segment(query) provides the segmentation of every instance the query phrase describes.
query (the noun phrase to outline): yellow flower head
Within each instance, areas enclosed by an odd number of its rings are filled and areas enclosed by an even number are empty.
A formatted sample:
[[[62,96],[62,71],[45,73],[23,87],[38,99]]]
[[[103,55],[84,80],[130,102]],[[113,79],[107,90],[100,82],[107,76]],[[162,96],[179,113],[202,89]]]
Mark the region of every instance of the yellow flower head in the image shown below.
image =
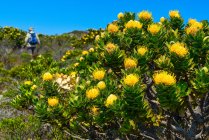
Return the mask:
[[[142,24],[138,21],[134,20],[131,20],[127,22],[125,26],[125,29],[132,28],[136,28],[141,29],[142,28]]]
[[[98,115],[99,113],[99,108],[95,106],[94,105],[91,109],[91,111],[93,114],[94,115]]]
[[[94,52],[94,48],[90,48],[89,51],[90,52]]]
[[[37,85],[34,85],[30,88],[33,90],[35,90],[37,87]]]
[[[48,105],[54,107],[52,106],[56,106],[59,102],[60,101],[56,98],[48,98]]]
[[[117,17],[119,18],[117,19],[120,19],[124,17],[124,14],[121,12],[120,12]]]
[[[125,58],[124,63],[125,69],[128,69],[137,67],[137,60],[130,58]]]
[[[75,67],[79,66],[79,63],[75,63],[74,66]]]
[[[203,24],[201,22],[193,21],[194,20],[190,21],[189,26],[190,24],[190,26],[186,28],[186,32],[189,36],[189,33],[191,35],[195,35],[199,30],[203,28]]]
[[[140,46],[137,50],[138,54],[142,56],[146,55],[144,54],[149,50],[144,46]]]
[[[97,42],[100,38],[100,35],[96,35],[95,39]]]
[[[140,19],[146,20],[150,20],[152,18],[152,14],[150,12],[146,11],[143,11],[139,13],[138,16]]]
[[[162,24],[165,20],[165,18],[163,17],[162,18],[161,16],[160,21]]]
[[[170,19],[171,18],[180,18],[180,16],[179,11],[175,10],[173,10],[169,12]]]
[[[153,24],[148,27],[148,31],[153,35],[157,34],[160,30],[161,28],[161,26],[157,24]]]
[[[75,77],[77,73],[77,72],[74,71],[70,73],[71,78],[72,77]]]
[[[93,72],[93,76],[95,80],[102,80],[104,78],[105,74],[105,70],[96,70]]]
[[[169,73],[165,71],[161,71],[159,72],[158,72],[153,75],[153,79],[155,83],[155,84],[159,85],[158,84],[170,85],[174,85],[176,83],[176,79],[174,75],[173,74],[169,74]]]
[[[30,81],[25,81],[24,84],[27,85],[32,85],[32,82]]]
[[[71,53],[71,51],[69,49],[66,53],[66,55],[70,55]]]
[[[99,89],[95,88],[93,88],[86,91],[86,97],[89,99],[95,99],[99,94]]]
[[[113,33],[118,32],[119,29],[117,25],[111,24],[109,24],[107,28],[107,29],[109,33]]]
[[[63,58],[60,60],[63,62],[67,61]]]
[[[82,55],[86,55],[90,52],[87,51],[82,51]]]
[[[127,75],[124,79],[124,83],[129,86],[134,86],[139,80],[139,79],[138,75],[134,74],[131,74]]]
[[[49,81],[53,79],[53,77],[51,73],[47,72],[42,76],[44,77],[42,77],[44,81]]]
[[[110,53],[114,52],[116,50],[117,46],[111,43],[109,43],[104,47],[107,52]]]
[[[117,96],[113,94],[110,94],[107,98],[106,103],[105,101],[105,106],[108,107],[111,105],[113,105],[113,103],[117,100]]]
[[[85,59],[82,57],[80,57],[79,60],[82,61]]]
[[[187,55],[188,53],[188,49],[183,45],[185,44],[181,43],[177,42],[177,43],[172,44],[170,48],[170,52],[172,52],[176,54],[181,57],[183,57]]]
[[[105,89],[106,87],[106,85],[104,81],[100,81],[97,85],[97,87],[101,90]]]
[[[189,19],[188,23],[190,26],[197,22],[197,20],[195,19]]]

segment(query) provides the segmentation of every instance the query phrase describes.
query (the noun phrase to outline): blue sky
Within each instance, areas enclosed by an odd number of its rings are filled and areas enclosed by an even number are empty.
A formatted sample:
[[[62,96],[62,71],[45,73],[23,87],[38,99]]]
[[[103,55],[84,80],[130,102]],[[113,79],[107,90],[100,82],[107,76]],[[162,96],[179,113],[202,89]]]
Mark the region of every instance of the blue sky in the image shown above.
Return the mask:
[[[160,16],[168,17],[169,10],[178,9],[183,17],[186,21],[190,18],[196,18],[197,20],[201,20],[205,19],[209,20],[209,0],[105,0],[101,1],[97,0],[1,0],[0,17],[0,26],[12,26],[26,30],[31,26],[35,28],[38,33],[51,34],[59,34],[67,32],[74,30],[85,30],[89,28],[95,28],[97,29],[101,27],[103,28],[110,22],[116,19],[119,12],[123,12],[128,11],[137,13],[143,10],[149,10],[153,15],[155,21],[159,21]]]

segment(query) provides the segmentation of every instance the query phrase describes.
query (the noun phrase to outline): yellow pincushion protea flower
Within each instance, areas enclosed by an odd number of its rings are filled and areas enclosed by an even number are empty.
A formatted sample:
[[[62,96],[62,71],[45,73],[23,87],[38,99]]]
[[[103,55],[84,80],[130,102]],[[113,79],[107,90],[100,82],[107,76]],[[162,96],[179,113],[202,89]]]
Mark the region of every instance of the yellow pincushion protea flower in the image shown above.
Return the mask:
[[[161,28],[161,26],[157,24],[151,24],[148,28],[147,30],[153,35],[157,34],[160,30]]]
[[[185,57],[188,53],[188,49],[185,47],[183,43],[180,43],[179,42],[172,44],[170,47],[170,52],[172,52],[176,54],[181,57]]]
[[[107,28],[107,30],[109,33],[113,33],[118,32],[119,29],[117,25],[111,24],[109,24]]]
[[[82,61],[85,59],[82,57],[80,57],[79,60]]]
[[[104,81],[100,81],[97,85],[97,87],[101,90],[105,89],[106,87],[106,85]]]
[[[195,19],[189,19],[188,24],[191,25],[192,25],[198,21]]]
[[[152,14],[148,11],[143,11],[139,13],[138,16],[140,19],[146,20],[150,20],[152,18]]]
[[[27,85],[32,85],[32,82],[30,81],[25,81],[24,84]]]
[[[90,52],[87,51],[82,51],[82,55],[86,55]]]
[[[160,21],[162,24],[165,20],[165,18],[163,17],[162,18],[161,16]]]
[[[99,94],[99,89],[95,88],[93,88],[86,91],[86,97],[89,99],[95,99],[100,93]]]
[[[95,106],[94,105],[91,109],[91,111],[93,114],[94,115],[98,115],[99,113],[99,108]]]
[[[79,63],[75,63],[74,66],[75,67],[79,66]]]
[[[108,107],[112,105],[113,105],[114,102],[118,99],[116,95],[112,94],[110,94],[107,98],[105,104],[106,107]]]
[[[137,51],[139,55],[144,56],[147,51],[148,51],[147,47],[143,46],[139,46],[141,47],[138,47]]]
[[[66,55],[70,55],[71,53],[71,51],[69,49],[66,53]]]
[[[159,85],[157,84],[162,84],[170,86],[170,85],[174,85],[176,83],[176,79],[174,75],[172,74],[167,73],[169,72],[163,71],[159,71],[161,72],[157,72],[153,75],[153,79],[155,83],[155,84]]]
[[[37,87],[37,85],[34,85],[30,88],[33,90],[35,90]]]
[[[74,71],[70,73],[71,78],[72,77],[76,77],[77,72]]]
[[[96,80],[102,80],[104,78],[105,74],[105,70],[95,70],[93,73],[93,78]]]
[[[109,43],[104,47],[107,52],[110,53],[114,52],[116,50],[117,46],[111,43]]]
[[[175,10],[173,10],[169,12],[170,19],[171,18],[180,18],[180,16],[179,11]]]
[[[195,35],[199,30],[203,28],[203,24],[200,22],[195,21],[191,22],[191,20],[189,24],[190,26],[186,28],[186,34],[190,35],[188,34],[192,35]]]
[[[120,19],[124,17],[124,14],[121,12],[117,15],[118,19]]]
[[[97,42],[100,38],[100,35],[96,35],[95,39]]]
[[[131,20],[127,22],[125,26],[125,30],[131,28],[136,28],[141,29],[142,27],[142,23],[138,22],[140,21],[133,20]]]
[[[125,58],[124,63],[125,69],[128,69],[137,67],[137,60],[135,59],[129,58]]]
[[[53,107],[57,105],[59,102],[60,101],[56,98],[55,97],[51,98],[48,98],[48,105]]]
[[[90,52],[94,52],[94,48],[90,48],[89,51]]]
[[[53,79],[53,77],[51,73],[47,72],[42,76],[44,77],[42,77],[44,81],[49,81]]]
[[[124,85],[133,86],[139,81],[139,79],[138,75],[134,74],[130,74],[128,75],[124,78],[124,82],[126,84]]]

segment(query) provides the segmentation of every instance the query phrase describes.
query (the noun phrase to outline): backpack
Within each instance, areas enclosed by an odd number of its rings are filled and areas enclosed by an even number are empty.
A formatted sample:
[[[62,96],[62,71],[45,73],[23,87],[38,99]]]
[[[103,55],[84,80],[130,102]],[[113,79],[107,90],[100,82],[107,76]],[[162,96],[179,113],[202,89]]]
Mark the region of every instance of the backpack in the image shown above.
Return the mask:
[[[28,39],[28,43],[31,45],[35,45],[38,44],[38,40],[35,33],[30,33],[31,37]]]

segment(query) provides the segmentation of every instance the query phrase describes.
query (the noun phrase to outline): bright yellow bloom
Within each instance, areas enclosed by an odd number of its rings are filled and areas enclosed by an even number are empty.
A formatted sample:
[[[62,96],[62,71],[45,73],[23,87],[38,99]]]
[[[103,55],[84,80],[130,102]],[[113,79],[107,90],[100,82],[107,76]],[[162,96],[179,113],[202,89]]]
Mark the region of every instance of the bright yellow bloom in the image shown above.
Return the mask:
[[[161,16],[160,21],[162,24],[165,20],[165,18],[163,17],[162,18]]]
[[[183,45],[185,44],[181,43],[177,42],[177,43],[172,44],[170,48],[170,52],[176,53],[178,56],[183,57],[187,55],[188,53],[188,49]]]
[[[191,35],[195,35],[199,30],[203,28],[203,24],[201,22],[193,21],[191,23],[191,20],[189,24],[190,26],[186,28],[186,32],[189,36],[189,33]]]
[[[159,85],[158,84],[170,85],[174,85],[176,83],[176,79],[174,75],[173,74],[169,74],[169,73],[165,71],[161,71],[159,72],[158,72],[153,75],[153,79],[155,83],[155,84]]]
[[[86,97],[89,99],[95,99],[99,94],[99,89],[95,88],[93,88],[86,91]]]
[[[99,108],[95,106],[94,105],[91,109],[91,111],[93,114],[94,115],[98,115],[99,113]]]
[[[138,16],[140,19],[149,20],[152,18],[152,14],[150,12],[146,11],[143,11],[139,13]]]
[[[79,66],[79,63],[75,63],[74,66],[75,67]]]
[[[96,35],[95,39],[97,42],[100,38],[100,35]]]
[[[106,87],[106,85],[104,81],[100,81],[97,85],[97,87],[101,90],[105,89]]]
[[[137,51],[139,55],[144,56],[144,55],[148,50],[146,47],[142,46],[140,47],[139,47]]]
[[[136,127],[136,126],[133,120],[129,120],[130,125],[133,127],[134,130]]]
[[[105,74],[105,70],[96,70],[93,72],[93,76],[95,80],[102,80],[104,78]]]
[[[71,77],[75,77],[77,73],[78,72],[74,72],[74,71],[70,73],[70,75]]]
[[[161,28],[161,26],[157,24],[153,24],[148,27],[148,31],[153,35],[157,34],[160,30]]]
[[[79,60],[82,61],[85,59],[82,57],[80,57]]]
[[[195,19],[189,19],[188,24],[191,25],[192,25],[198,21]]]
[[[118,32],[119,29],[117,25],[111,24],[109,24],[107,28],[107,30],[109,33],[113,33]]]
[[[37,87],[37,85],[34,85],[30,88],[33,90],[35,90]]]
[[[56,98],[48,98],[48,105],[54,107],[52,106],[56,106],[59,102],[60,101]]]
[[[108,53],[111,53],[116,50],[117,46],[111,43],[108,43],[104,48],[106,49]]]
[[[119,18],[117,19],[120,19],[124,17],[124,14],[121,12],[120,12],[117,17]]]
[[[113,103],[117,100],[117,96],[113,94],[110,94],[107,98],[106,103],[105,101],[105,106],[108,107],[111,105],[113,105]]]
[[[53,79],[53,75],[52,77],[51,73],[47,72],[42,76],[44,77],[42,77],[44,81],[49,81]]]
[[[87,51],[82,51],[82,55],[86,55],[90,52]]]
[[[94,52],[94,48],[90,48],[89,51],[90,52]]]
[[[67,61],[63,58],[60,60],[63,62]]]
[[[124,83],[129,86],[134,86],[139,80],[139,79],[138,75],[134,74],[131,74],[127,75],[124,79]]]
[[[25,81],[24,84],[27,85],[31,85],[33,83],[30,81]]]
[[[125,69],[128,69],[137,67],[137,60],[130,58],[125,58],[124,63]]]
[[[71,51],[69,49],[66,53],[66,55],[70,55],[71,53]]]
[[[142,28],[142,24],[138,21],[134,20],[131,20],[127,22],[125,26],[125,29],[132,28],[136,28],[141,29]]]
[[[173,10],[169,12],[170,19],[171,18],[180,18],[180,16],[179,11],[175,10]]]

